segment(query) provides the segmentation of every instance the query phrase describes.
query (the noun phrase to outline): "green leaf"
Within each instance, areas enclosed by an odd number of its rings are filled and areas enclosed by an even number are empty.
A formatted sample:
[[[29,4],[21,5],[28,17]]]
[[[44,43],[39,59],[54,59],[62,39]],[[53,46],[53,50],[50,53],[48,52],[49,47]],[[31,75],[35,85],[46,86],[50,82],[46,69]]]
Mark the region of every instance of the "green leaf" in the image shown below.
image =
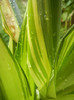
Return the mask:
[[[60,28],[60,24],[61,2],[60,0],[59,1],[57,0],[56,1],[52,0],[29,0],[28,3],[28,8],[27,25],[27,35],[28,39],[27,44],[27,60],[29,69],[31,74],[33,78],[35,83],[40,91],[41,95],[45,97],[46,96],[48,91],[46,90],[49,88],[48,84],[50,84],[50,80],[52,76],[52,72],[54,68],[55,54],[57,42],[57,36]],[[49,95],[52,96],[49,94],[54,94],[53,96],[54,98],[56,94],[55,91],[55,87],[52,92],[53,93],[49,93],[48,97]],[[53,86],[54,84],[54,88],[55,86],[55,82],[54,82]],[[53,83],[52,81],[51,83]]]
[[[74,66],[73,68],[74,64],[74,25],[61,40],[60,38],[61,42],[58,54],[56,55],[58,55],[58,59],[56,68],[57,72],[56,81],[56,91],[58,92],[62,90],[64,92],[67,88],[67,93],[69,89],[68,88],[72,86],[73,84],[74,86],[74,79],[73,81],[74,75]]]
[[[19,40],[16,51],[15,56],[15,57],[22,68],[24,72],[25,73],[29,83],[31,90],[32,96],[28,99],[33,100],[35,99],[35,85],[30,73],[27,65],[27,8],[26,10],[23,22],[21,30],[21,32]]]
[[[9,100],[14,100],[12,99],[18,100],[16,99],[20,100],[18,99],[24,100],[28,100],[28,99],[31,94],[29,85],[26,77],[23,71],[18,64],[12,55],[9,50],[6,46],[1,37],[0,35],[0,48],[3,48],[1,49],[0,50],[0,89],[1,87],[0,96],[1,94],[0,98],[3,94],[3,97],[8,99]]]
[[[74,84],[70,86],[61,90],[62,91],[57,92],[57,95],[62,96],[63,95],[74,94]],[[65,82],[66,82],[66,81],[65,80]]]
[[[74,64],[74,61],[73,63],[74,58],[73,54],[74,56],[74,51],[71,51],[73,52],[69,55],[71,56],[68,56],[68,60],[66,59],[63,65],[60,69],[57,75],[56,82],[56,90],[57,92],[61,90],[63,90],[64,93],[65,88],[70,87],[72,85],[74,85],[74,79],[73,81],[74,75],[74,66],[73,68]],[[66,60],[67,60],[67,61],[66,62]],[[67,91],[68,93],[68,90]]]
[[[40,99],[43,100],[74,100],[74,94],[69,94],[69,95],[57,96],[57,98],[55,99]]]

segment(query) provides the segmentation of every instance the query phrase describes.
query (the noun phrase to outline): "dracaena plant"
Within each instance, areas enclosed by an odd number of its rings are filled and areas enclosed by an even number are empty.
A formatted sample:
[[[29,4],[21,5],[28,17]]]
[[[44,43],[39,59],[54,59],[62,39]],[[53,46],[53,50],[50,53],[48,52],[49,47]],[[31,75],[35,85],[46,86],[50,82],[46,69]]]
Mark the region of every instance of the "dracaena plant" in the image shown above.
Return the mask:
[[[16,0],[0,0],[0,10],[1,14],[0,25],[0,33],[1,31],[0,40],[0,100],[74,100],[74,49],[74,24],[66,33],[62,34],[60,31],[61,25],[61,6],[62,0],[28,0],[28,2],[23,21],[18,7],[15,1]],[[7,37],[3,37],[3,33],[5,36],[6,32],[9,36],[9,41],[7,46],[4,41],[5,39],[5,42]],[[4,30],[4,31],[1,29],[2,25]]]

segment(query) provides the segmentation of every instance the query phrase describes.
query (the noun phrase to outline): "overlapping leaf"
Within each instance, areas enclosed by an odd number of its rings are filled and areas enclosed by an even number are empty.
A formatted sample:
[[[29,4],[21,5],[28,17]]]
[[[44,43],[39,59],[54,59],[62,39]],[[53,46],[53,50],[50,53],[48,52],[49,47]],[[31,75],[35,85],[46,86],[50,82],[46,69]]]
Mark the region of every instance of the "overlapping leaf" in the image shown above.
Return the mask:
[[[52,73],[54,68],[55,53],[57,42],[57,32],[59,31],[60,25],[60,3],[61,5],[60,1],[56,0],[55,2],[52,0],[45,0],[47,1],[43,0],[44,1],[40,0],[39,1],[35,0],[29,0],[28,3],[28,9],[27,26],[27,35],[28,39],[27,50],[27,58],[28,66],[30,70],[30,72],[37,86],[41,93],[41,95],[46,96],[47,94],[48,83],[50,84],[50,79],[52,77]],[[54,88],[53,89],[52,93],[49,92],[49,93],[48,97],[49,95],[51,96],[50,94],[53,94],[52,96],[55,97],[56,93],[55,92],[55,84],[56,83],[52,82],[51,83],[53,83]],[[54,7],[53,5],[54,3]],[[55,8],[56,6],[56,10]],[[54,90],[54,93],[53,92]]]
[[[34,100],[35,98],[35,85],[31,75],[28,68],[27,63],[27,10],[26,10],[23,22],[21,30],[21,32],[18,44],[15,55],[15,57],[19,63],[23,70],[26,75],[27,79],[28,79],[31,90],[32,96],[30,96],[29,100]]]
[[[56,87],[57,91],[61,91],[60,90],[68,87],[72,85],[74,85],[74,79],[73,81],[74,75],[74,66],[73,68],[74,64],[74,24],[72,27],[62,40],[61,42],[60,49],[58,54],[59,58],[57,64],[57,79],[56,77],[57,83],[56,82],[57,85]]]
[[[32,96],[29,97],[28,100],[32,100],[36,99],[34,95],[35,95],[35,84],[39,90],[41,96],[41,100],[73,100],[74,98],[74,56],[74,26],[64,35],[61,38],[60,35],[59,36],[60,32],[59,33],[60,28],[61,20],[60,22],[61,16],[60,17],[61,11],[61,0],[29,0],[28,3],[28,9],[26,12],[23,23],[19,40],[18,45],[16,52],[15,57],[19,63],[19,65],[22,67],[22,71],[25,72],[27,78],[29,82],[31,88]],[[10,30],[8,29],[9,25],[6,24],[6,20],[4,19],[6,12],[3,10],[2,9],[4,9],[1,4],[1,11],[3,16],[3,17],[5,28],[7,31],[11,33],[11,28]],[[3,91],[0,93],[2,96],[4,92],[5,94],[5,98],[7,98],[5,91],[5,87],[0,89]],[[15,23],[12,24],[16,27],[17,25],[20,26],[16,20],[16,17],[15,19]],[[10,7],[10,9],[13,13],[13,10],[11,10],[12,7],[13,6],[14,9],[14,2],[11,3],[12,6],[11,7],[9,6],[6,8]],[[7,1],[2,0],[3,4],[4,5],[8,4]],[[0,81],[0,85],[3,87],[2,81],[3,77]],[[17,27],[15,33],[17,34],[19,30]],[[18,38],[16,38],[12,36],[17,43]],[[20,76],[20,78],[21,74],[23,79],[23,75],[21,73]],[[9,12],[8,15],[9,17]],[[13,0],[9,0],[11,1]]]

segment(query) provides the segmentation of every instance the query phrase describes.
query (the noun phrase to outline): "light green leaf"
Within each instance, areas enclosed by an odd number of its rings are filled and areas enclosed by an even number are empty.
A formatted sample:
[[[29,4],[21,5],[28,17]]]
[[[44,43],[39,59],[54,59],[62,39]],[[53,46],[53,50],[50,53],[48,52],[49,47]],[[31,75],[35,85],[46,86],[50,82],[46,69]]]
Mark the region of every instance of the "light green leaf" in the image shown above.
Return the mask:
[[[1,87],[0,96],[1,94],[0,98],[3,94],[3,97],[8,99],[9,100],[14,100],[12,99],[17,100],[17,99],[20,100],[18,99],[23,100],[28,100],[28,99],[31,94],[29,85],[26,77],[23,71],[19,66],[14,58],[6,46],[1,37],[0,35],[0,49],[1,47],[0,52],[0,89]]]

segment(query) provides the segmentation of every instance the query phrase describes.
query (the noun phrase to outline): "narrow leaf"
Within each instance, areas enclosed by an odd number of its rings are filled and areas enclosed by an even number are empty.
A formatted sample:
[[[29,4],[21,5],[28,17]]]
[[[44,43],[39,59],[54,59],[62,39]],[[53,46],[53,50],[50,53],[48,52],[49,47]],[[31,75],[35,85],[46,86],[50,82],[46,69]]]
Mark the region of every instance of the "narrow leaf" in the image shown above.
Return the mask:
[[[35,85],[29,70],[27,64],[27,8],[24,16],[23,25],[22,23],[21,33],[19,39],[19,40],[16,51],[15,56],[15,57],[22,68],[24,72],[25,73],[29,83],[31,89],[32,97],[31,95],[29,99],[32,100],[36,99],[35,98]]]

